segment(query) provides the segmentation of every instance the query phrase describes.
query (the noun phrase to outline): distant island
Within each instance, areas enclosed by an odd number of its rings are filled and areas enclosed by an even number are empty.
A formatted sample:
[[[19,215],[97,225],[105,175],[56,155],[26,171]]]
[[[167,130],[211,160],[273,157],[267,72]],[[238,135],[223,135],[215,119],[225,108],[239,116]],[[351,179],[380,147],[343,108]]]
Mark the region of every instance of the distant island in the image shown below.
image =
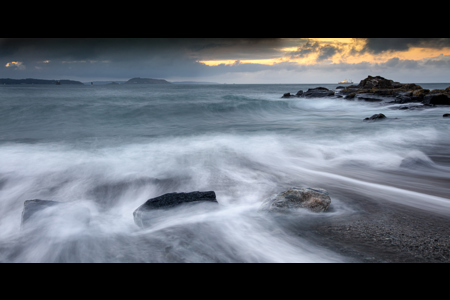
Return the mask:
[[[83,82],[71,80],[54,80],[38,79],[30,78],[22,79],[0,78],[0,85],[20,85],[25,84],[58,85],[115,85],[124,84],[128,85],[135,84],[197,84],[201,85],[212,84],[220,84],[215,82],[206,82],[186,81],[170,82],[164,79],[160,79],[144,78],[137,77],[127,80],[129,81],[95,81]]]
[[[68,80],[53,80],[35,79],[31,78],[23,79],[0,78],[0,85],[10,85],[31,84],[37,84],[58,85],[83,85],[83,83],[78,81]]]
[[[124,83],[125,84],[171,84],[171,83],[163,79],[158,79],[144,78],[136,77],[138,78],[133,78]]]

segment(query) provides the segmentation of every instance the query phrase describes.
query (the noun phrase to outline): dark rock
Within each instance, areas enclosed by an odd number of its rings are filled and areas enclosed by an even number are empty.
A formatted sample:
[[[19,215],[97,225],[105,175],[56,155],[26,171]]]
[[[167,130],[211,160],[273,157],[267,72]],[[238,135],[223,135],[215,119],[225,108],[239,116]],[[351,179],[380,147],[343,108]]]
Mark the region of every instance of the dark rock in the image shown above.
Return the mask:
[[[417,89],[413,90],[403,91],[397,92],[396,98],[396,102],[399,103],[421,102],[423,101],[425,96],[429,94],[431,92],[427,89]]]
[[[308,89],[309,90],[304,93],[303,92],[303,97],[310,98],[317,98],[334,96],[334,91],[332,91],[326,88],[322,87],[316,87],[318,88]]]
[[[343,86],[340,86],[336,87],[336,89],[344,89],[347,87]]]
[[[322,212],[328,209],[328,208],[331,203],[331,199],[327,191],[323,189],[317,188],[293,188],[289,190],[278,195],[273,199],[269,199],[263,202],[260,208],[261,210],[276,211],[284,211],[292,209],[298,209],[300,208],[307,209],[313,212]]]
[[[369,118],[365,118],[364,121],[375,120],[379,120],[384,119],[387,117],[384,114],[380,113],[381,114],[376,114],[372,116]]]
[[[297,92],[296,95],[291,95],[293,94],[287,93],[283,94],[282,98],[288,98],[301,97],[303,94],[303,90],[301,90]]]
[[[346,96],[345,95],[345,99],[354,99],[356,95],[356,93],[353,93],[349,94]]]
[[[372,89],[371,91],[374,95],[383,96],[394,96],[396,94],[395,90],[391,89]]]
[[[399,88],[400,89],[406,91],[412,91],[424,89],[420,86],[415,84],[401,84]]]
[[[449,117],[450,117],[450,114],[444,114],[443,116],[444,118]]]
[[[411,90],[410,98],[411,98],[409,102],[421,102],[423,101],[425,96],[429,94],[430,90],[426,89],[414,89],[416,90]]]
[[[392,89],[394,88],[394,84],[393,80],[389,80],[384,78],[380,76],[376,76],[374,77],[369,75],[366,79],[362,80],[358,86],[359,88],[368,89]]]
[[[396,97],[396,98],[395,102],[400,103],[406,103],[413,102],[412,97],[412,92],[410,91],[408,92],[400,92]]]
[[[290,98],[294,96],[289,93],[284,93],[286,94],[283,94],[282,98]]]
[[[436,93],[431,93],[425,96],[424,97],[423,104],[442,105],[450,105],[450,98],[446,95],[441,93],[435,94]]]
[[[370,94],[365,94],[366,93],[362,94],[358,94],[357,97],[358,100],[362,100],[370,102],[380,102],[384,100],[382,99],[377,97]]]
[[[174,208],[181,205],[192,203],[199,203],[204,202],[218,204],[215,192],[213,191],[202,192],[196,191],[197,192],[183,193],[170,193],[154,198],[150,199],[134,211],[133,215],[136,224],[140,226],[146,226],[150,223],[146,219],[146,213],[153,210],[157,210]]]
[[[61,202],[46,200],[42,200],[37,199],[33,200],[28,200],[24,202],[24,208],[22,214],[22,227],[28,223],[32,223],[35,221],[49,219],[49,217],[57,217],[65,223],[70,224],[75,222],[85,224],[89,224],[91,216],[90,211],[87,207],[79,206],[75,203],[71,202]],[[55,210],[50,211],[46,214],[43,213],[47,210],[50,210],[51,208]]]

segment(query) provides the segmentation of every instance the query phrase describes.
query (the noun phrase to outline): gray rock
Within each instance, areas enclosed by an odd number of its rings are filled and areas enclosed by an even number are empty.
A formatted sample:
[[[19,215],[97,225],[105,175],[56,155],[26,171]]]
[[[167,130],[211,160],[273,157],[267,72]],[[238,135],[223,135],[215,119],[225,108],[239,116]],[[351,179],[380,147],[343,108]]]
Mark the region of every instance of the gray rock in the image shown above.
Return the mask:
[[[284,211],[292,209],[307,209],[313,212],[322,212],[326,211],[331,203],[331,199],[327,191],[323,189],[319,188],[293,188],[289,190],[278,195],[273,199],[269,199],[263,202],[260,208],[261,210],[276,211]]]
[[[376,114],[372,116],[369,119],[369,117],[364,119],[364,121],[372,121],[384,119],[387,117],[384,114],[380,113],[381,114]]]

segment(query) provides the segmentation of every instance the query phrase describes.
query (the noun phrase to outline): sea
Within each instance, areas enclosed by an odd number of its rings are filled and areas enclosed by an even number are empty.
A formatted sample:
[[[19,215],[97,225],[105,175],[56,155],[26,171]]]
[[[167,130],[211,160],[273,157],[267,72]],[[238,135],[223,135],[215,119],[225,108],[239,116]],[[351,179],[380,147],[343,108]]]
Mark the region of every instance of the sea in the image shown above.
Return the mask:
[[[255,84],[173,85],[32,85],[0,86],[0,262],[31,263],[51,262],[120,263],[130,262],[253,263],[349,262],[353,259],[322,245],[308,235],[309,224],[317,224],[331,218],[343,218],[360,212],[352,203],[366,199],[414,208],[450,217],[450,118],[443,118],[443,114],[450,113],[450,106],[400,109],[401,104],[382,102],[349,101],[342,98],[280,98],[284,94],[321,86],[334,90],[338,84]],[[311,187],[327,189],[332,200],[329,210],[320,214],[301,210],[281,214],[260,211],[261,202],[293,187]],[[169,192],[215,191],[219,205],[214,209],[198,206],[184,206],[155,213],[152,225],[143,229],[134,222],[133,212],[149,199]],[[64,209],[46,209],[24,227],[22,216],[25,201],[35,199],[65,202]],[[68,216],[67,210],[89,211],[89,219]],[[449,83],[419,84],[425,89],[442,89],[448,87]],[[378,112],[385,114],[387,119],[379,121],[363,121]],[[295,234],[287,229],[283,222],[298,223]]]

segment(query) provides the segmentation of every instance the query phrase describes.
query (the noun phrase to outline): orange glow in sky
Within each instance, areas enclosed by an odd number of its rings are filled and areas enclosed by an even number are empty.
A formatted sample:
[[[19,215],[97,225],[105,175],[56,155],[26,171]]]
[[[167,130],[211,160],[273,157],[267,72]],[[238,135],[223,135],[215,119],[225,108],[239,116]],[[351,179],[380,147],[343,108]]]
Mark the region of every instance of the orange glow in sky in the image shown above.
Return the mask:
[[[241,58],[222,60],[199,60],[199,62],[209,66],[227,65],[246,64],[253,64],[272,65],[285,62],[294,63],[301,65],[311,65],[323,63],[332,64],[346,63],[355,64],[363,62],[374,63],[383,63],[393,58],[398,58],[402,60],[413,60],[417,61],[442,55],[450,55],[450,48],[444,48],[440,49],[428,48],[412,47],[405,51],[392,51],[377,53],[371,53],[367,51],[362,51],[367,43],[364,39],[348,38],[309,38],[310,45],[313,45],[313,49],[305,54],[301,55],[294,55],[302,50],[302,44],[298,47],[285,47],[277,49],[276,54],[266,58],[260,59],[239,59]],[[320,59],[325,49],[332,50],[331,55],[325,59]]]

